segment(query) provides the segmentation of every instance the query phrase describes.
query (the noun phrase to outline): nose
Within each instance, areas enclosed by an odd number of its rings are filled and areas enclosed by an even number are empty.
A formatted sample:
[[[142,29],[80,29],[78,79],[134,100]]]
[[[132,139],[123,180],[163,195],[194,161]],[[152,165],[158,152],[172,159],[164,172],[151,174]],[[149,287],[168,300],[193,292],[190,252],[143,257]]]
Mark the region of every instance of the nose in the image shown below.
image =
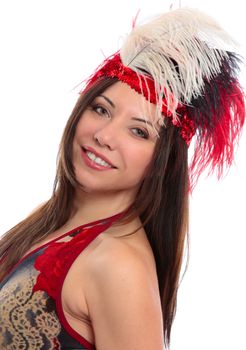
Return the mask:
[[[94,139],[97,144],[102,147],[105,147],[111,150],[113,150],[116,148],[118,140],[118,136],[117,129],[114,124],[115,123],[110,122],[106,125],[105,125],[99,129],[94,132]]]

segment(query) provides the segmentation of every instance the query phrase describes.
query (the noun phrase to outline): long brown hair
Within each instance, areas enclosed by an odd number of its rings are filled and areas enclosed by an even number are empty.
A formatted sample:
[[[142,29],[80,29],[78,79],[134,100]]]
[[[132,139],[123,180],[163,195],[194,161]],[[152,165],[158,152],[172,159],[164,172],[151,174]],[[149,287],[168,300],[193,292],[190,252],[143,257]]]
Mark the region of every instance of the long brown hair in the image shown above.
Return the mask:
[[[129,216],[139,215],[141,219],[155,257],[163,315],[164,333],[165,344],[169,346],[171,327],[175,314],[178,288],[185,241],[188,229],[188,180],[187,157],[187,146],[180,136],[177,129],[167,119],[166,126],[161,131],[155,147],[154,156],[150,165],[148,173],[141,186]],[[34,212],[7,232],[0,241],[0,257],[1,261],[0,280],[14,266],[30,247],[39,242],[49,234],[63,225],[71,215],[74,189],[77,184],[74,173],[72,161],[72,144],[77,124],[84,110],[91,104],[95,97],[118,80],[107,78],[99,81],[79,98],[66,125],[61,142],[58,156],[57,169],[53,192],[51,198]]]

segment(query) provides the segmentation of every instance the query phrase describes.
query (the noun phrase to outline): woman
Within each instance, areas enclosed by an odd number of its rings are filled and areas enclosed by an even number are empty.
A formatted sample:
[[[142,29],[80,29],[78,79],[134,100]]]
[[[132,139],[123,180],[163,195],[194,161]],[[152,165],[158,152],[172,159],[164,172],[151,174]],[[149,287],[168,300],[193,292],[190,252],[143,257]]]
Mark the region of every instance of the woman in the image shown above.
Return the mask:
[[[233,159],[233,145],[237,140],[245,118],[244,97],[237,79],[238,57],[223,48],[232,39],[207,16],[193,10],[180,9],[163,15],[144,25],[134,27],[120,51],[105,60],[88,80],[68,121],[61,142],[53,197],[4,235],[0,245],[1,266],[0,303],[0,349],[163,349],[164,342],[169,347],[171,328],[175,313],[180,271],[188,228],[188,193],[205,167],[222,173],[224,165],[230,165]],[[196,139],[193,161],[188,171],[188,147],[192,139]]]

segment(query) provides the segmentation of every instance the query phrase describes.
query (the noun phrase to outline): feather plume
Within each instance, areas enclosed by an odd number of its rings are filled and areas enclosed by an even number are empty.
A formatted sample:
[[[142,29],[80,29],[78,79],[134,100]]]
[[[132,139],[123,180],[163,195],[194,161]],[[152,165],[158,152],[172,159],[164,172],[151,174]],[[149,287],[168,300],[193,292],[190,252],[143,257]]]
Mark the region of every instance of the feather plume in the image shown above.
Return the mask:
[[[235,42],[212,18],[197,10],[186,8],[181,8],[174,11],[168,12],[155,18],[150,22],[140,25],[135,26],[132,31],[127,37],[120,51],[121,59],[124,65],[129,67],[138,74],[149,76],[154,80],[158,104],[161,105],[164,95],[166,100],[168,110],[172,113],[175,119],[178,104],[189,105],[192,99],[199,97],[202,93],[204,88],[204,77],[209,80],[220,72],[221,61],[227,56],[227,51],[228,47],[235,46]]]
[[[240,70],[240,57],[234,52],[237,45],[231,37],[209,16],[194,9],[181,8],[164,14],[145,24],[135,26],[127,37],[120,51],[105,60],[87,82],[87,88],[101,77],[115,77],[127,84],[143,95],[151,102],[157,104],[157,118],[165,122],[166,118],[171,118],[173,125],[179,128],[181,136],[188,147],[193,137],[194,151],[189,170],[190,178],[190,188],[193,189],[201,173],[207,168],[208,175],[216,171],[219,179],[227,168],[231,167],[234,157],[234,151],[239,139],[245,120],[245,94],[238,80],[238,74]]]
[[[190,166],[190,186],[192,190],[195,186],[201,174],[206,168],[208,175],[215,171],[219,179],[225,172],[225,170],[230,168],[234,159],[235,148],[238,144],[245,120],[245,94],[237,78],[240,60],[236,54],[228,52],[228,59],[223,59],[221,67],[221,72],[209,82],[205,80],[204,94],[199,97],[191,101],[192,106],[186,108],[185,112],[193,122],[196,133],[194,140],[194,151]]]

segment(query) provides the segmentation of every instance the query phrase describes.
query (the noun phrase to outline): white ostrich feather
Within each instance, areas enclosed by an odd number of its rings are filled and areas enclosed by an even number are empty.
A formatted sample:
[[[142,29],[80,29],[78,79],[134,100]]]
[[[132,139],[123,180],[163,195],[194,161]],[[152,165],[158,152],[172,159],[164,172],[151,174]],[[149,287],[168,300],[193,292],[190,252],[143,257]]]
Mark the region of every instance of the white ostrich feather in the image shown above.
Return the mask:
[[[120,51],[121,59],[124,65],[129,67],[137,73],[142,75],[145,71],[154,79],[157,96],[158,105],[161,106],[163,95],[164,93],[167,103],[168,110],[172,112],[175,118],[175,111],[179,103],[185,104],[189,104],[192,98],[202,94],[204,85],[204,79],[209,79],[216,75],[220,72],[221,60],[227,56],[227,50],[230,51],[236,44],[234,40],[209,16],[195,9],[181,8],[161,15],[149,22],[141,25],[137,25],[127,37]],[[174,60],[178,66],[178,72],[173,64]]]

